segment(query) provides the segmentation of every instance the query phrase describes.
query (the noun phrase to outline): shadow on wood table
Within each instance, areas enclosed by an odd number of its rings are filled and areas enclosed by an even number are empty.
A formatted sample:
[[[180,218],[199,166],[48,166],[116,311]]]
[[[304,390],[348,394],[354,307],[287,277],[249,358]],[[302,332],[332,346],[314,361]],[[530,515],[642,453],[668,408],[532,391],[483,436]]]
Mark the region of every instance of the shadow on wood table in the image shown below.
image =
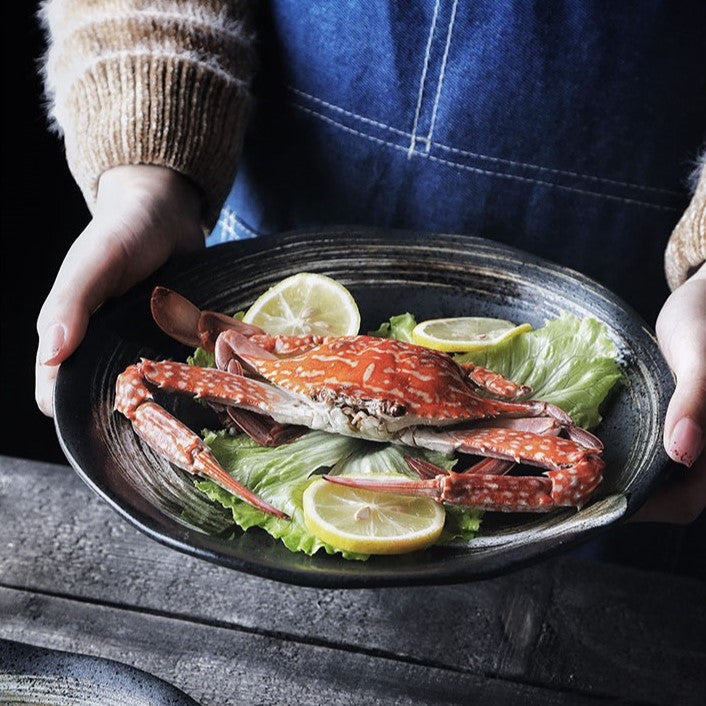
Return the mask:
[[[292,586],[238,573],[165,548],[137,531],[91,492],[69,467],[0,456],[0,638],[119,661],[164,679],[203,704],[438,704],[453,703],[514,704],[590,704],[594,703],[701,704],[706,690],[706,584],[694,579],[632,569],[579,558],[559,557],[498,578],[451,586],[386,589],[330,590]]]

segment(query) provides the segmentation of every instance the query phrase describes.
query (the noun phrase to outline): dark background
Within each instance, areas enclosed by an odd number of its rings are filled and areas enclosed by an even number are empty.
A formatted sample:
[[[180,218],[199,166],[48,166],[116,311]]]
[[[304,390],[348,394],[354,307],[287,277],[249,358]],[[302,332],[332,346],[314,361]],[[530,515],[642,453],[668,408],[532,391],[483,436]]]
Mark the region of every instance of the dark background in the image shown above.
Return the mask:
[[[3,112],[2,229],[1,271],[2,279],[2,311],[0,344],[2,379],[3,432],[1,436],[0,453],[47,461],[66,462],[55,435],[53,421],[40,413],[34,404],[34,359],[37,341],[36,320],[42,303],[51,286],[67,248],[87,223],[90,217],[82,197],[67,168],[60,138],[49,132],[38,68],[44,45],[42,30],[35,16],[37,3],[11,3],[4,12],[3,33],[5,99]]]
[[[2,381],[3,432],[0,436],[0,454],[66,464],[66,459],[57,441],[53,421],[39,412],[34,402],[34,360],[37,342],[36,319],[68,247],[89,221],[90,216],[80,192],[68,171],[61,139],[49,131],[38,68],[44,48],[44,36],[35,15],[37,3],[11,3],[5,11],[4,34],[5,108],[3,112],[2,233],[1,267],[2,307],[0,346]],[[699,520],[688,528],[660,525],[627,525],[613,530],[613,549],[608,559],[624,564],[706,578],[706,512]],[[650,552],[634,553],[636,535],[642,536],[641,546],[654,544],[654,556],[665,554],[664,548],[675,547],[669,564],[657,564]]]

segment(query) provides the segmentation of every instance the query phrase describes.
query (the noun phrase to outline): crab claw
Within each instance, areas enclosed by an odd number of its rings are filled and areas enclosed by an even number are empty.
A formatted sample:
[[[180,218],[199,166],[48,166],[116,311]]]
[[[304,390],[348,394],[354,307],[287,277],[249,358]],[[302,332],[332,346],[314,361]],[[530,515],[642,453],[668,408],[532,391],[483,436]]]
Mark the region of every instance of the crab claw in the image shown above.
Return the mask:
[[[245,323],[225,314],[207,310],[203,311],[190,301],[176,292],[165,287],[158,286],[153,289],[150,302],[151,313],[155,322],[163,331],[176,340],[192,347],[200,346],[207,350],[213,350],[219,334],[224,331],[235,330],[246,336],[261,335],[265,333],[260,327]]]
[[[601,482],[604,463],[591,449],[586,449],[571,441],[550,437],[554,453],[554,462],[543,457],[542,465],[552,468],[542,476],[505,476],[497,474],[499,470],[489,463],[465,473],[448,472],[438,468],[438,475],[431,477],[433,464],[412,464],[413,469],[422,475],[422,480],[397,478],[388,480],[344,477],[338,476],[323,476],[329,481],[353,487],[409,495],[418,495],[430,497],[438,501],[466,507],[505,512],[544,512],[563,506],[580,507]]]
[[[515,462],[492,458],[485,458],[462,472],[467,474],[484,475],[505,475],[514,467]],[[421,479],[430,479],[440,475],[448,474],[446,470],[424,459],[416,457],[405,456],[405,460],[410,469],[414,471]]]
[[[128,367],[118,378],[116,385],[115,409],[120,412],[131,421],[134,431],[153,449],[173,464],[192,474],[205,476],[229,492],[266,513],[284,519],[289,519],[288,515],[260,498],[229,475],[220,465],[211,451],[199,436],[154,401],[152,393],[144,383],[143,364],[136,364]]]

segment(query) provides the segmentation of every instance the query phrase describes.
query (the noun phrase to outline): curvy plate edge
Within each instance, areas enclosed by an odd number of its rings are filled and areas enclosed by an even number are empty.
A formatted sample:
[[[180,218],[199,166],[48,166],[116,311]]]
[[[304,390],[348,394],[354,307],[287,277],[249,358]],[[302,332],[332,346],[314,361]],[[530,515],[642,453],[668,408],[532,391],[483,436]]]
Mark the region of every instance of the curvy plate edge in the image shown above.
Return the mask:
[[[122,507],[120,500],[104,488],[83,470],[64,439],[61,428],[62,415],[55,403],[54,418],[59,443],[71,466],[87,486],[106,502],[114,511],[152,539],[165,546],[215,564],[283,583],[317,588],[362,588],[453,584],[489,578],[534,564],[539,560],[557,555],[602,533],[611,524],[625,521],[642,505],[651,488],[640,484],[626,500],[624,511],[607,525],[600,524],[580,532],[569,532],[564,539],[549,547],[540,545],[537,551],[530,552],[524,546],[525,556],[515,556],[499,564],[489,560],[484,568],[474,567],[466,571],[456,569],[440,570],[432,575],[399,575],[399,573],[340,577],[334,573],[328,574],[265,565],[227,555],[190,543],[188,531],[173,522],[175,532],[166,532],[149,517],[134,508],[130,511]],[[623,316],[641,324],[645,332],[656,345],[654,334],[633,308],[601,284],[583,274],[507,245],[475,236],[451,234],[433,234],[416,231],[395,231],[395,238],[427,238],[431,235],[448,238],[464,246],[474,242],[549,268],[578,281],[592,289],[601,291],[605,299],[613,303]],[[247,244],[245,250],[257,252],[299,237],[335,237],[341,233],[363,233],[370,236],[390,231],[352,226],[339,226],[325,229],[301,229],[270,236],[260,242],[242,241],[213,246],[219,248],[237,248]],[[178,270],[181,259],[173,259],[144,283],[141,287],[146,293],[163,272]],[[661,471],[668,463],[667,453],[659,453],[649,468],[659,466]],[[663,397],[667,399],[670,382],[665,375],[659,382]],[[62,380],[60,368],[57,384]]]

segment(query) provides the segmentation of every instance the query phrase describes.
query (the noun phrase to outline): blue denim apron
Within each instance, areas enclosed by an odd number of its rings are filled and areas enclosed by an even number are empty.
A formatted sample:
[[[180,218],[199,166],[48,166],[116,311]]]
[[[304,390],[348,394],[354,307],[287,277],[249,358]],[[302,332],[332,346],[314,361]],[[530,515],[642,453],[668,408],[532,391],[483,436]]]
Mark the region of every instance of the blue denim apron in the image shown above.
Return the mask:
[[[706,137],[706,1],[650,0],[603,2],[409,0],[393,3],[364,0],[275,0],[260,4],[259,29],[261,66],[255,86],[256,102],[237,178],[208,244],[309,226],[355,224],[481,235],[511,244],[586,273],[620,294],[652,323],[668,292],[663,272],[663,251],[669,235],[688,202],[688,177]]]
[[[208,244],[312,226],[354,224],[480,235],[507,243],[586,273],[620,294],[652,324],[668,292],[662,268],[665,242],[688,202],[688,179],[706,136],[706,3],[651,0],[601,2],[410,0],[403,2],[273,0],[262,4],[258,24],[261,64],[254,88],[256,99],[237,178]]]

